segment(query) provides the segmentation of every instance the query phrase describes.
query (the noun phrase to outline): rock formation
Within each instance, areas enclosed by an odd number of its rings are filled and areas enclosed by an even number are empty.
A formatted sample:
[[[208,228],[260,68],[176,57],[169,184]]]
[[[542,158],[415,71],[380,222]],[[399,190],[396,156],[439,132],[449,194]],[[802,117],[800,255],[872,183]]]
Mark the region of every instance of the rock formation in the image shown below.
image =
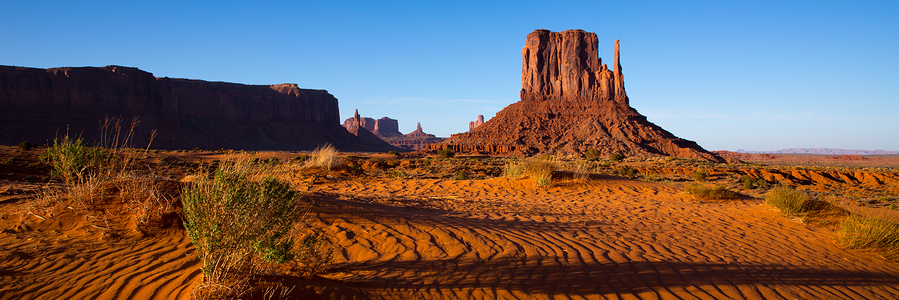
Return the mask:
[[[369,131],[369,130],[362,126],[363,118],[361,118],[357,109],[354,114],[354,117],[350,119],[352,122],[347,130],[350,133],[356,136],[361,140],[366,143],[372,145],[376,145],[381,147],[385,149],[394,150],[398,150],[376,135]]]
[[[445,140],[444,138],[439,138],[432,134],[428,134],[423,131],[420,122],[418,122],[416,130],[400,137],[389,138],[385,139],[392,145],[408,150],[420,150],[425,149],[430,145],[439,143]]]
[[[523,52],[521,100],[505,108],[489,121],[469,132],[456,134],[442,144],[430,146],[432,150],[449,147],[458,152],[472,152],[499,155],[531,155],[542,153],[580,154],[591,148],[596,149],[605,155],[622,154],[629,156],[672,156],[721,161],[717,156],[703,149],[694,142],[679,138],[648,121],[634,109],[629,106],[619,59],[619,44],[616,40],[614,68],[610,70],[598,56],[598,40],[595,34],[579,30],[570,30],[562,32],[551,32],[547,30],[536,30],[528,35]]]
[[[338,100],[324,90],[301,89],[295,84],[253,85],[170,78],[156,78],[150,73],[134,68],[117,66],[95,67],[70,67],[46,69],[6,66],[0,66],[0,143],[13,145],[26,140],[42,144],[55,137],[67,133],[82,136],[91,144],[99,139],[99,120],[120,116],[127,121],[136,116],[141,122],[135,137],[135,146],[144,146],[149,140],[149,131],[154,128],[159,132],[151,146],[155,148],[189,149],[197,147],[205,149],[294,150],[308,150],[328,142],[346,151],[379,151],[384,147],[364,143],[341,127],[339,123]]]
[[[473,130],[484,123],[484,116],[482,115],[478,115],[478,117],[476,121],[470,122],[469,127],[469,131],[471,131]]]
[[[362,117],[360,120],[360,125],[372,133],[382,138],[385,138],[402,136],[398,129],[398,121],[387,117],[383,117],[377,120],[367,117]],[[344,121],[343,126],[349,130],[353,127],[354,118],[349,118]]]

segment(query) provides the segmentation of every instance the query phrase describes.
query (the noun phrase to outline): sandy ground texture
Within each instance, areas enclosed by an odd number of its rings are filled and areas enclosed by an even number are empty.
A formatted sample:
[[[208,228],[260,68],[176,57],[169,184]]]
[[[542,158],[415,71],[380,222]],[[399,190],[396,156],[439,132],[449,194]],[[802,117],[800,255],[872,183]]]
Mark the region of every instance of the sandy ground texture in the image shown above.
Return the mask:
[[[899,264],[886,261],[876,254],[844,250],[835,244],[833,234],[825,228],[810,228],[752,200],[723,202],[699,202],[684,195],[678,186],[596,175],[587,182],[565,181],[552,188],[536,188],[531,181],[502,178],[470,181],[413,180],[352,180],[314,186],[320,225],[341,246],[335,271],[325,277],[344,283],[375,298],[398,299],[756,299],[893,299],[899,296]]]
[[[494,178],[473,180],[424,179],[374,177],[343,172],[319,177],[304,190],[306,199],[315,203],[306,222],[327,234],[336,251],[329,271],[314,279],[284,278],[285,285],[297,285],[289,297],[299,299],[899,299],[899,263],[884,259],[878,253],[843,249],[835,242],[832,226],[810,226],[786,217],[751,197],[725,201],[700,201],[684,194],[680,182],[650,182],[608,175],[592,175],[588,180],[560,179],[551,187],[535,187],[531,179]],[[29,203],[45,185],[41,179],[45,170],[36,167],[9,171],[15,160],[6,160],[0,192],[0,299],[185,299],[202,277],[199,260],[177,217],[160,220],[151,231],[111,230],[106,228],[133,228],[128,224],[108,224],[116,218],[100,218],[63,209],[50,216],[34,212]],[[115,207],[106,209],[113,216]]]

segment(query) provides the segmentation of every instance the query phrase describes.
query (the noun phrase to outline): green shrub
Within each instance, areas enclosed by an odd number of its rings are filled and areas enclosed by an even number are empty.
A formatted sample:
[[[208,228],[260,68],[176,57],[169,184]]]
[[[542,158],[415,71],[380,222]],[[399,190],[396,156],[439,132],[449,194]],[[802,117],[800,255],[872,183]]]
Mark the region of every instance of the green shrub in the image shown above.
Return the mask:
[[[38,146],[32,142],[24,141],[20,143],[19,142],[18,146],[20,149],[25,150],[30,150]]]
[[[778,209],[784,214],[792,216],[797,216],[808,211],[811,203],[814,199],[806,193],[785,186],[781,186],[771,190],[765,194],[765,200],[767,204]]]
[[[584,154],[584,158],[589,161],[596,161],[600,159],[601,157],[601,153],[599,150],[591,148],[587,150]]]
[[[52,167],[51,175],[61,177],[69,185],[85,182],[88,178],[97,174],[110,166],[110,162],[111,157],[104,152],[102,148],[93,148],[84,146],[82,138],[73,139],[66,135],[62,139],[54,138],[52,146],[47,147],[45,155],[41,157],[41,161],[48,164]]]
[[[748,174],[744,174],[741,178],[741,180],[745,189],[752,189],[756,188],[754,183],[752,179]]]
[[[467,180],[468,178],[468,176],[465,170],[460,170],[453,178],[453,180]]]
[[[627,177],[632,179],[637,177],[639,175],[639,171],[637,169],[627,166],[622,166],[618,168],[617,172],[619,176]]]
[[[298,194],[286,183],[266,175],[265,166],[258,165],[246,160],[225,163],[210,176],[203,176],[193,185],[187,188],[181,196],[185,229],[196,248],[203,265],[201,269],[204,275],[204,285],[227,285],[244,278],[248,269],[252,272],[251,258],[256,257],[269,263],[283,263],[297,258],[293,237],[288,234],[293,224],[300,215],[301,209],[297,202]]]
[[[706,181],[709,175],[707,171],[703,170],[698,170],[700,171],[692,171],[690,175],[690,177],[694,179],[696,181]]]
[[[387,153],[390,155],[399,155],[399,152],[395,150],[391,150]]]
[[[453,158],[455,154],[453,152],[449,147],[442,149],[439,153],[440,158]]]
[[[881,217],[852,214],[841,222],[839,229],[837,233],[837,238],[844,247],[859,249],[879,249],[893,256],[899,255],[899,225]]]
[[[691,183],[684,186],[686,194],[695,196],[696,198],[708,200],[716,200],[739,199],[741,195],[722,186],[707,184],[697,184]]]
[[[621,154],[615,153],[616,154],[611,154],[610,159],[611,161],[615,161],[616,162],[624,160],[625,156]]]

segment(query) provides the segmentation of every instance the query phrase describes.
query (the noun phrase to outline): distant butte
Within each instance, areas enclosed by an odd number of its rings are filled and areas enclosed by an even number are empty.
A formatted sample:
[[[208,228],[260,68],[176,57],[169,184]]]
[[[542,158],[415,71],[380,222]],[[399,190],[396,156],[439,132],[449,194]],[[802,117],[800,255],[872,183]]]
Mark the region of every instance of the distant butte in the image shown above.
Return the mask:
[[[639,157],[666,156],[722,161],[719,157],[705,150],[694,142],[679,138],[650,122],[629,105],[629,100],[625,91],[623,74],[619,59],[619,42],[615,42],[615,59],[612,70],[598,58],[598,39],[595,34],[581,30],[571,30],[556,32],[541,29],[528,34],[522,53],[522,87],[519,101],[508,106],[487,122],[464,133],[455,134],[440,145],[431,145],[431,151],[448,147],[457,152],[502,155],[528,156],[541,153],[580,154],[591,148],[599,150],[603,155],[620,154]]]

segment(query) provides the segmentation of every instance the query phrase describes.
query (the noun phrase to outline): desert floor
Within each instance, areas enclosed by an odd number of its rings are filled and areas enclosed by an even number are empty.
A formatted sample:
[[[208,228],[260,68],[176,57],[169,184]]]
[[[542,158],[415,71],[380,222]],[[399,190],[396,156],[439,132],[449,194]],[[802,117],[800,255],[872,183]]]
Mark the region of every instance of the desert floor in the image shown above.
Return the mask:
[[[283,278],[284,286],[295,286],[289,297],[300,299],[793,299],[899,299],[899,263],[885,259],[876,252],[842,249],[835,241],[833,224],[811,224],[784,216],[748,193],[740,200],[700,201],[684,194],[682,181],[648,181],[594,173],[587,181],[560,177],[551,187],[535,187],[532,180],[497,177],[468,180],[397,178],[335,171],[319,177],[305,187],[305,199],[315,203],[305,222],[327,234],[336,252],[330,270],[317,278]],[[0,172],[0,299],[161,299],[188,298],[194,283],[201,281],[200,262],[177,217],[162,218],[151,231],[111,231],[117,224],[63,209],[51,216],[33,213],[30,199],[38,196],[46,185],[47,170],[11,148],[3,148],[7,157]],[[174,153],[185,161],[209,159]]]

